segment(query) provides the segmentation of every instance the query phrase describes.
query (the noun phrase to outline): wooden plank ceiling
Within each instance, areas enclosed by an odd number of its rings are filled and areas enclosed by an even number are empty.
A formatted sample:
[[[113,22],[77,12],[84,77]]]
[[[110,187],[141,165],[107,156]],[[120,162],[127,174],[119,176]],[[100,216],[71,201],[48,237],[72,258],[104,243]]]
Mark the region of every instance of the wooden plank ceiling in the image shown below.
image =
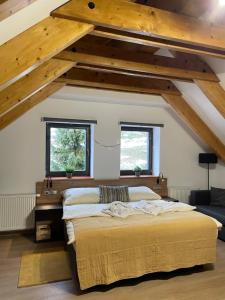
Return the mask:
[[[201,58],[201,54],[225,58],[225,23],[222,18],[225,14],[225,7],[218,7],[218,0],[172,0],[168,1],[160,0],[142,0],[134,1],[116,0],[112,1],[98,0],[91,1],[81,0],[72,0],[52,12],[52,16],[45,19],[0,47],[1,72],[0,77],[0,129],[2,129],[57,90],[66,85],[79,86],[120,91],[159,95],[163,97],[186,123],[192,128],[207,145],[225,161],[225,146],[201,119],[195,111],[190,107],[172,81],[174,79],[197,84],[225,119],[225,92],[220,84],[219,79],[211,69]],[[0,19],[4,8],[12,4],[14,0],[0,1]],[[170,57],[161,56],[156,53],[161,48],[170,50]],[[24,6],[28,1],[22,1]],[[15,11],[11,6],[11,12]]]

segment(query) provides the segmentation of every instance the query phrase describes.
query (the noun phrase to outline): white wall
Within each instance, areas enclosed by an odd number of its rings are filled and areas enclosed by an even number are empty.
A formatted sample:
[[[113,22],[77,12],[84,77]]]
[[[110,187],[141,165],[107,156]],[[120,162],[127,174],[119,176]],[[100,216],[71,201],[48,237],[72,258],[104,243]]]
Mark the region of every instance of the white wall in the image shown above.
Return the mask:
[[[105,144],[118,144],[120,137],[120,129],[118,125],[118,121],[148,122],[154,123],[164,123],[165,127],[161,131],[161,171],[168,177],[170,186],[193,186],[202,188],[206,187],[207,177],[206,169],[199,167],[197,161],[198,153],[205,150],[196,136],[185,126],[159,97],[142,95],[97,91],[98,90],[77,89],[73,88],[73,100],[69,99],[58,99],[63,96],[68,98],[65,93],[59,93],[45,101],[27,113],[12,124],[0,132],[0,193],[27,193],[35,191],[35,182],[43,179],[45,175],[45,124],[40,122],[40,118],[44,116],[68,118],[97,119],[98,123],[95,129],[95,138]],[[116,178],[119,176],[120,154],[119,148],[108,150],[98,145],[95,145],[94,158],[94,174],[95,178]],[[219,186],[224,186],[225,168],[220,163],[212,173],[212,184]],[[119,101],[124,104],[113,103]]]

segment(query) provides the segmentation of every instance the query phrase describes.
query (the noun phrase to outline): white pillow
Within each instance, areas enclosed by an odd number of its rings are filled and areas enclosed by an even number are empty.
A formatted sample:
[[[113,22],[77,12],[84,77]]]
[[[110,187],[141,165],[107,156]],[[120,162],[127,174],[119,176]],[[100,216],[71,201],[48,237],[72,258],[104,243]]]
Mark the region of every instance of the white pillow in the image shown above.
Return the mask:
[[[83,204],[95,204],[99,203],[99,188],[97,187],[95,188],[72,188],[64,190],[63,194],[64,200],[64,205]]]
[[[157,200],[161,199],[161,196],[157,194],[149,188],[145,186],[139,186],[135,187],[129,187],[128,189],[130,202],[131,201],[148,200]]]

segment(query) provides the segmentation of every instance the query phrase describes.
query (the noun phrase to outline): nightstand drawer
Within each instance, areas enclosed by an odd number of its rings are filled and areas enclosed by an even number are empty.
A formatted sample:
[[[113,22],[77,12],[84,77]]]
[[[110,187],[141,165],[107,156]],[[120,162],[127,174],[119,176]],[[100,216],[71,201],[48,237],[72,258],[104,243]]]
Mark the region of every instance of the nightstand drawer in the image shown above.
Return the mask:
[[[49,240],[51,239],[51,221],[37,221],[36,224],[36,241],[40,241]]]
[[[63,240],[64,238],[64,226],[62,218],[63,210],[61,205],[43,205],[41,206],[37,206],[35,209],[35,217],[36,237],[36,241],[53,240]]]

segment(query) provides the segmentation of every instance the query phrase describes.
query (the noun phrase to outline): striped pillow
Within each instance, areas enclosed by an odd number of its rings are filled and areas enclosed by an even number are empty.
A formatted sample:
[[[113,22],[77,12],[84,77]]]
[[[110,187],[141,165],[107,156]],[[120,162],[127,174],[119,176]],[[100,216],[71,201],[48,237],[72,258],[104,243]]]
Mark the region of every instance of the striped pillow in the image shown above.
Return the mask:
[[[129,198],[128,187],[126,186],[99,186],[100,192],[100,203],[110,203],[114,201],[129,202]]]

